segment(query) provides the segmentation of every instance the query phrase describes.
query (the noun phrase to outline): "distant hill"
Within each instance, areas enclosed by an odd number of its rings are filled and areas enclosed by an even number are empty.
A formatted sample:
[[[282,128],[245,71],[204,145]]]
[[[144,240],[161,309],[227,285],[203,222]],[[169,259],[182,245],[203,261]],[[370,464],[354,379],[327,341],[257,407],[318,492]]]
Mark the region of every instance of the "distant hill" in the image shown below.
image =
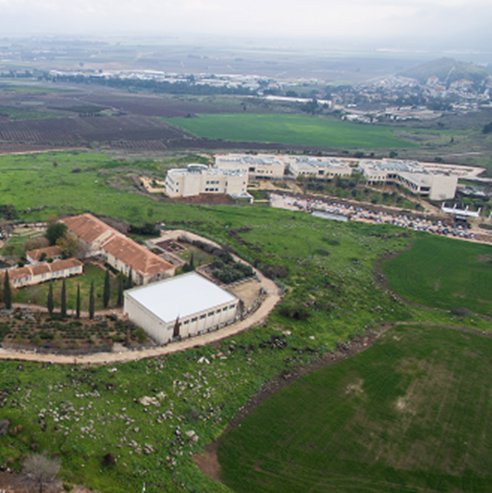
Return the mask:
[[[458,80],[465,79],[470,80],[478,84],[484,81],[488,76],[487,69],[472,63],[458,61],[451,58],[441,58],[415,67],[407,70],[398,75],[415,79],[424,84],[430,77],[437,77],[442,84],[448,85]]]

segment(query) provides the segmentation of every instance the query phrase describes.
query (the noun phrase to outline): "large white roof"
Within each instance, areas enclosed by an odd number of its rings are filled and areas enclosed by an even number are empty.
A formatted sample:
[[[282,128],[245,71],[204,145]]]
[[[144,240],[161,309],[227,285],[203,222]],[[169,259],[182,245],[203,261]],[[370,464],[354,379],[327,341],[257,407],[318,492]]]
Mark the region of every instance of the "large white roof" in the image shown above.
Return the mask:
[[[226,291],[197,273],[193,272],[126,291],[125,295],[133,299],[166,323],[174,322],[178,316],[182,319],[192,315],[215,307],[223,304],[236,301],[236,298]]]

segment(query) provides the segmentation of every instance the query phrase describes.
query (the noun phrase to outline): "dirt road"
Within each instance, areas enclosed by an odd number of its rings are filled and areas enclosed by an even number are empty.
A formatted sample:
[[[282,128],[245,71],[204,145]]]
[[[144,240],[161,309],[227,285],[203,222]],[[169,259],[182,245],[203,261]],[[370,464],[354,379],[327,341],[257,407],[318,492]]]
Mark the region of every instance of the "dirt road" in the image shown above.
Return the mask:
[[[186,350],[193,347],[206,345],[235,335],[264,322],[281,299],[281,294],[277,285],[271,280],[267,278],[258,270],[254,269],[260,284],[266,294],[263,302],[256,311],[246,318],[217,331],[194,337],[181,341],[158,347],[134,351],[97,353],[88,355],[75,356],[37,353],[33,351],[19,351],[0,348],[0,360],[18,360],[47,363],[64,364],[77,364],[98,365],[122,363],[160,356]],[[197,235],[183,231],[174,231],[165,235],[165,239],[174,238],[185,235],[192,239],[203,241],[219,246],[213,242]]]

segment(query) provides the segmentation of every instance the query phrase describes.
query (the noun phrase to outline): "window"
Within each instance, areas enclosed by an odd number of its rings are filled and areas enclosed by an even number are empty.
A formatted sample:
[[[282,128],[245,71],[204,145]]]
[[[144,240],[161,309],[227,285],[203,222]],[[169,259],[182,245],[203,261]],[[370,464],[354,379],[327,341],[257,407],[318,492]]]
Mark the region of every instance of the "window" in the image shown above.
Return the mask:
[[[191,319],[191,322],[196,322],[197,321],[197,317],[195,317]]]
[[[204,319],[206,316],[206,314],[204,314],[200,316],[200,319]]]

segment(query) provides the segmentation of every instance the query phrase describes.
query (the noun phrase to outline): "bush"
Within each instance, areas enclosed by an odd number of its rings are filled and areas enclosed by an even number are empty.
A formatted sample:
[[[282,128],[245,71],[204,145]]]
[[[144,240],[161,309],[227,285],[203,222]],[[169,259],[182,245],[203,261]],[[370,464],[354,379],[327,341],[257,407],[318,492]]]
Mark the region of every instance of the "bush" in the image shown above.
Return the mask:
[[[310,314],[307,308],[300,304],[286,304],[281,307],[280,312],[282,316],[298,321],[306,320],[309,318]]]

